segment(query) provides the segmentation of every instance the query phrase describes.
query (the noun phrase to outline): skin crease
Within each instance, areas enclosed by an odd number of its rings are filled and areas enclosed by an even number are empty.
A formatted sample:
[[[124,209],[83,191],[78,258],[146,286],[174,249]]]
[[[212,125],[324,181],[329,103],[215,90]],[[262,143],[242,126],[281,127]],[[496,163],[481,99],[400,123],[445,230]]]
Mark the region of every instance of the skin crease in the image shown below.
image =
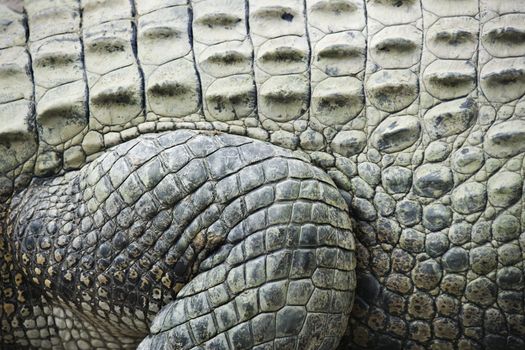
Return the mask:
[[[54,2],[0,0],[10,10],[0,15],[0,161],[0,349],[392,349],[525,349],[524,233],[525,71],[525,6],[520,2],[490,0],[345,0],[341,1],[147,0],[116,1],[66,0],[59,9]]]

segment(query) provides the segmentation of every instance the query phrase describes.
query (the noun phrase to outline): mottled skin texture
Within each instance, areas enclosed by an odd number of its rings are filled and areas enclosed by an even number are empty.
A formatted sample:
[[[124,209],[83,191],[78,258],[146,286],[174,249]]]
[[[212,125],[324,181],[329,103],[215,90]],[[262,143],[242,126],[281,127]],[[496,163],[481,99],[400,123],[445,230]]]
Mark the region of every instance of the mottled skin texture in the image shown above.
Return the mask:
[[[355,287],[355,248],[346,204],[328,175],[283,150],[239,136],[202,134],[185,130],[137,138],[117,147],[79,171],[51,181],[36,182],[15,200],[13,214],[8,223],[14,242],[15,259],[45,296],[43,303],[79,311],[85,318],[78,319],[96,329],[106,323],[111,337],[133,349],[147,333],[148,326],[162,306],[178,299],[161,313],[152,328],[159,332],[155,343],[171,343],[165,338],[172,336],[187,347],[204,343],[214,349],[226,339],[220,333],[229,330],[232,343],[273,345],[273,338],[277,336],[312,347],[335,346],[347,322]],[[56,316],[53,323],[61,339],[75,338]],[[331,325],[332,331],[320,329],[315,333],[311,323]],[[188,330],[191,323],[194,340],[189,340]],[[98,340],[106,339],[99,331]]]
[[[88,0],[35,0],[0,8],[0,348],[11,349],[405,349],[525,349],[524,231],[525,73],[525,4],[520,1],[479,0],[292,0],[288,1],[202,0],[115,0],[103,2]]]

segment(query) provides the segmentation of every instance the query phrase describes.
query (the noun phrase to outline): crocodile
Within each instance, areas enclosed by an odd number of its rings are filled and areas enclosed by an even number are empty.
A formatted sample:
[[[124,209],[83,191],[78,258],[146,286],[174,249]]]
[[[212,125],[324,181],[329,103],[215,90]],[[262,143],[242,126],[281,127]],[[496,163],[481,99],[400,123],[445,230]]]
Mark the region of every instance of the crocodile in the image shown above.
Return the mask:
[[[0,349],[490,349],[525,349],[524,263],[525,251],[525,202],[523,196],[525,137],[525,5],[524,1],[487,0],[9,0],[1,0],[0,15]]]

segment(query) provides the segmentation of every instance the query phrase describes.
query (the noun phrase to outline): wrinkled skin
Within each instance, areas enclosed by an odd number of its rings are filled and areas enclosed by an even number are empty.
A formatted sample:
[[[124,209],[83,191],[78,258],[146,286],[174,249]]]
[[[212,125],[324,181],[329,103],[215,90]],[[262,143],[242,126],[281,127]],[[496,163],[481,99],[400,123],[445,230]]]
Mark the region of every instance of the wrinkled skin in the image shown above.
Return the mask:
[[[525,149],[525,5],[519,1],[479,0],[376,0],[306,1],[176,0],[139,1],[39,0],[0,8],[0,313],[0,349],[525,349],[523,153]]]

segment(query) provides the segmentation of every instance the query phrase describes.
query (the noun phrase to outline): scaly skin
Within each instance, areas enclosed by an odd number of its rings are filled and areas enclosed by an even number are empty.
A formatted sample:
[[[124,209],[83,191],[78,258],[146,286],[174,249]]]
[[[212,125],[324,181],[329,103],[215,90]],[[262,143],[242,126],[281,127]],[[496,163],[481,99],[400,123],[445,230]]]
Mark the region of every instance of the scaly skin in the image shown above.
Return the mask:
[[[99,334],[84,340],[92,347],[105,347],[105,331],[119,347],[134,348],[148,333],[148,326],[161,308],[172,300],[177,300],[161,313],[151,328],[162,339],[172,336],[185,348],[202,345],[214,348],[229,335],[231,344],[265,344],[278,346],[284,341],[314,348],[336,345],[347,323],[355,287],[355,248],[346,204],[330,178],[320,170],[279,148],[238,136],[204,134],[184,130],[139,138],[116,147],[78,172],[70,172],[63,177],[35,182],[17,197],[8,225],[17,263],[26,277],[39,287],[45,305],[71,310],[84,327],[98,330]],[[66,348],[80,346],[81,339],[55,313],[53,325]],[[49,337],[34,337],[25,331],[32,344],[38,344]],[[330,332],[314,326],[319,322],[330,326]]]
[[[184,349],[334,349],[525,349],[525,343],[523,153],[525,149],[525,6],[522,1],[476,0],[289,0],[211,0],[59,1],[25,1],[23,12],[0,10],[0,269],[1,277],[0,342],[3,348],[99,348]]]

